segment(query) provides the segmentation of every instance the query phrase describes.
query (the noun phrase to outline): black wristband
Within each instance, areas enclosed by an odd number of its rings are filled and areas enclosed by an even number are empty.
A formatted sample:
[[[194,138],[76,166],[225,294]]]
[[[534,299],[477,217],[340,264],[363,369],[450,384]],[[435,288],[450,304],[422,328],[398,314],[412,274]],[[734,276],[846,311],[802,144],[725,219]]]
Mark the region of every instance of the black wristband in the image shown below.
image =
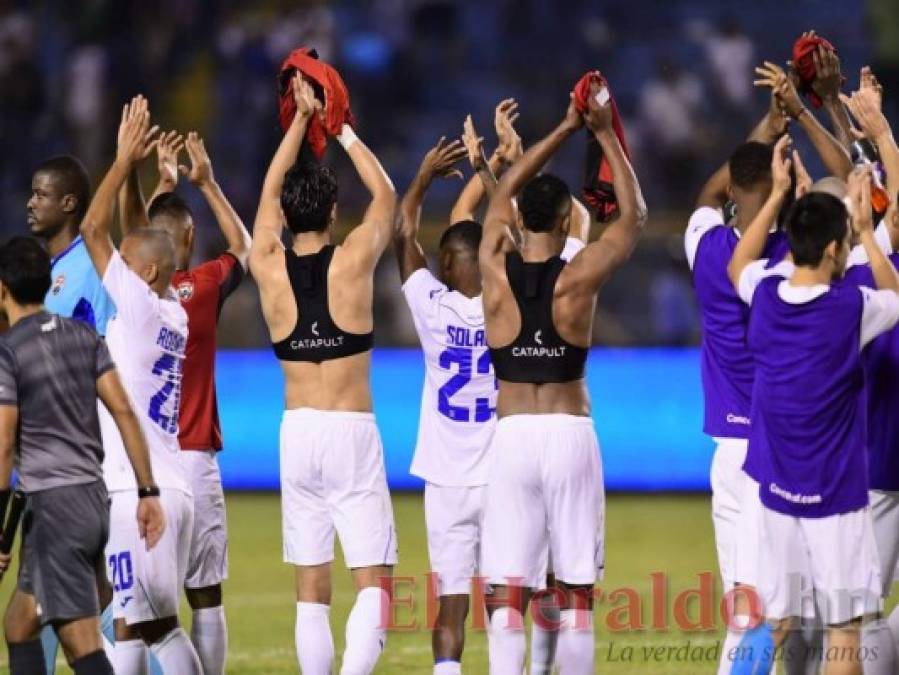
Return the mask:
[[[153,497],[160,497],[160,488],[155,485],[149,485],[149,486],[138,487],[138,498]]]

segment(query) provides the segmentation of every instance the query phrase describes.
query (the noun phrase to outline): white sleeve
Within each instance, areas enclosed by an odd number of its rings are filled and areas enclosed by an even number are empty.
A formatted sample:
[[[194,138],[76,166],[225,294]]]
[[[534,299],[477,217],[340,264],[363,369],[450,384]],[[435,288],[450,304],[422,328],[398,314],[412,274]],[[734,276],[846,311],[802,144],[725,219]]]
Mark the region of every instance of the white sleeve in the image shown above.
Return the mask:
[[[560,256],[566,263],[571,261],[576,255],[586,247],[585,243],[578,238],[569,236],[566,240],[565,244]]]
[[[713,228],[724,225],[723,214],[721,210],[706,206],[697,209],[690,218],[684,237],[685,251],[689,267],[693,269],[697,250],[702,237]]]
[[[447,292],[448,288],[441,282],[426,268],[419,268],[408,277],[402,288],[406,300],[415,321],[421,320],[433,313],[438,304],[441,297]]]
[[[860,347],[863,348],[870,342],[881,334],[893,328],[899,320],[899,295],[891,290],[876,290],[863,286],[859,288],[863,297],[863,307],[860,334]]]
[[[793,264],[788,261],[783,261],[772,267],[767,267],[769,259],[761,259],[748,264],[743,270],[740,276],[738,286],[738,294],[741,300],[748,305],[751,305],[753,295],[756,288],[762,280],[771,276],[779,276],[787,279],[793,272]]]
[[[113,301],[116,308],[116,315],[122,320],[132,324],[140,324],[148,318],[156,315],[159,298],[146,282],[128,268],[118,251],[114,250],[106,269],[102,282]]]
[[[882,221],[874,231],[874,237],[877,244],[881,251],[887,256],[891,255],[893,251],[890,233],[886,225],[885,221]],[[847,268],[859,265],[868,264],[869,260],[863,245],[859,244],[851,248],[847,261]]]

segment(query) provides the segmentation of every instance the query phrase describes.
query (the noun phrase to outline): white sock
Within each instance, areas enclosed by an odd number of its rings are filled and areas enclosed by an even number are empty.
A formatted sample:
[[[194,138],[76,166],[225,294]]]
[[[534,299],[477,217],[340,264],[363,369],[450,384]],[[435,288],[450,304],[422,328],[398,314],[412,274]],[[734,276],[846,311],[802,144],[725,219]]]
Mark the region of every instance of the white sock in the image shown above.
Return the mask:
[[[562,623],[559,633],[556,659],[561,673],[565,675],[592,675],[594,671],[594,645],[593,614],[591,610],[581,609],[567,609],[561,611],[560,616]]]
[[[894,644],[897,654],[899,654],[899,606],[896,606],[887,619],[888,624],[894,640]]]
[[[225,612],[222,605],[194,610],[191,631],[191,640],[197,652],[203,668],[204,675],[224,675],[228,640]]]
[[[148,660],[147,647],[141,639],[117,641],[114,646],[112,662],[116,675],[147,675],[148,669],[147,658]]]
[[[200,663],[198,655],[186,633],[180,626],[167,633],[160,641],[150,646],[151,652],[157,659],[164,673],[169,673],[181,675],[203,675],[202,667]]]
[[[329,623],[329,617],[330,607],[326,604],[303,602],[298,602],[295,629],[295,641],[298,661],[302,675],[330,675],[334,657],[334,648],[332,635]]]
[[[556,598],[552,595],[547,595],[540,598],[537,602],[538,616],[543,619],[534,618],[531,631],[530,654],[530,675],[550,675],[555,661],[559,630],[548,630],[549,627],[558,626],[560,619],[560,609]]]
[[[366,587],[359,592],[346,624],[346,643],[340,675],[369,675],[375,666],[386,641],[386,627],[382,626],[382,608],[388,606],[390,600],[386,591],[378,587]]]
[[[861,631],[861,647],[869,656],[863,663],[864,675],[894,675],[897,671],[897,663],[896,652],[893,635],[888,622],[881,619],[864,624]]]
[[[462,672],[461,667],[461,662],[447,660],[434,664],[433,675],[461,675]]]
[[[516,609],[511,607],[500,607],[493,611],[488,630],[488,646],[490,675],[521,675],[524,667],[526,648],[526,641],[521,613]]]

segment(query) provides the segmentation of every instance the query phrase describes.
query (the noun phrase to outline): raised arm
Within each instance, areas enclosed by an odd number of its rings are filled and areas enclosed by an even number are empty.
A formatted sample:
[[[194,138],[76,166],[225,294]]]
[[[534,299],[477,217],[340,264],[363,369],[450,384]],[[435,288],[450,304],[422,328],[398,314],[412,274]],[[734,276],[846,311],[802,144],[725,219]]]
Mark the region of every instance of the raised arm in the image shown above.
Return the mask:
[[[772,93],[769,104],[769,109],[748,135],[747,141],[755,141],[767,144],[772,144],[786,132],[788,122],[775,95]],[[728,200],[728,187],[730,183],[729,162],[725,161],[710,177],[701,190],[696,203],[696,208],[706,206],[718,209],[722,208]]]
[[[583,126],[583,119],[574,106],[573,97],[563,119],[556,128],[540,141],[527,150],[518,161],[509,168],[497,185],[496,191],[490,200],[484,222],[484,229],[479,253],[482,264],[495,264],[510,242],[507,233],[515,220],[515,210],[513,199],[528,181],[534,177],[555,153],[562,143]]]
[[[97,380],[97,390],[98,396],[114,420],[121,436],[139,488],[155,487],[155,483],[146,438],[116,370],[113,368],[102,374]],[[156,544],[161,536],[165,527],[165,519],[158,497],[144,497],[139,500],[138,513],[139,528],[141,537],[146,539],[148,550]]]
[[[495,190],[497,179],[505,169],[519,159],[523,153],[521,138],[514,128],[514,122],[519,116],[516,99],[509,98],[500,102],[495,109],[494,123],[499,146],[488,161],[483,150],[483,138],[478,137],[470,115],[466,118],[463,128],[463,142],[468,152],[469,160],[476,174],[466,185],[453,208],[450,221],[475,220],[475,214],[485,194],[489,199]]]
[[[792,183],[790,172],[792,160],[787,157],[788,146],[791,141],[790,136],[783,136],[775,145],[772,161],[772,190],[767,200],[740,238],[728,266],[728,276],[734,288],[738,288],[740,277],[746,266],[760,258],[767,240],[770,224],[775,221]],[[794,157],[798,157],[798,153],[794,153]]]
[[[442,136],[437,145],[426,154],[416,175],[402,199],[397,219],[394,241],[402,284],[417,270],[426,267],[427,263],[418,239],[421,209],[427,189],[435,177],[454,177],[462,178],[462,172],[453,168],[465,155],[466,151],[459,140],[446,144]]]
[[[238,260],[246,272],[252,239],[242,221],[226,197],[215,179],[211,162],[203,140],[196,132],[189,132],[185,147],[191,163],[190,167],[182,165],[177,168],[201,192],[210,208],[228,245],[227,250]]]
[[[647,210],[637,178],[612,126],[612,112],[610,104],[600,105],[592,95],[588,100],[588,110],[584,121],[596,138],[609,162],[613,178],[613,186],[619,209],[619,216],[607,226],[598,240],[587,245],[570,263],[574,279],[582,284],[591,292],[596,292],[610,275],[628,260],[641,234],[647,218]]]
[[[280,252],[283,248],[281,237],[284,221],[280,203],[281,192],[285,175],[295,162],[305,135],[308,123],[312,115],[321,109],[320,105],[316,100],[311,86],[303,80],[298,71],[291,83],[292,89],[297,108],[294,118],[281,141],[265,176],[256,215],[249,258],[250,269],[257,278],[268,265],[271,255]]]
[[[359,139],[348,125],[345,125],[339,139],[349,156],[359,176],[372,198],[360,224],[351,231],[344,241],[343,247],[364,269],[373,269],[391,238],[393,229],[396,205],[396,193],[390,178],[373,152]]]
[[[754,85],[770,87],[780,102],[786,114],[800,125],[814,146],[829,174],[844,179],[848,176],[852,168],[851,160],[847,148],[822,126],[815,116],[805,107],[793,82],[779,65],[766,60],[764,65],[755,69],[759,79],[755,80]]]
[[[886,188],[891,200],[885,221],[890,229],[890,236],[893,249],[899,248],[899,225],[896,221],[895,215],[897,195],[899,191],[899,152],[889,124],[881,110],[881,98],[877,89],[866,87],[849,97],[841,96],[841,100],[846,105],[861,128],[861,131],[852,130],[853,134],[859,138],[868,138],[876,145],[886,174]]]
[[[893,265],[880,248],[874,236],[871,202],[871,166],[858,167],[850,177],[847,198],[849,204],[850,220],[853,229],[858,236],[868,256],[871,269],[877,288],[881,290],[890,290],[899,293],[899,275]]]
[[[125,236],[136,228],[149,226],[149,219],[147,213],[147,204],[144,200],[137,165],[130,172],[124,184],[119,190],[118,197],[120,227],[121,235]],[[159,174],[159,180],[149,203],[160,193],[174,191],[177,183],[177,156],[183,146],[183,137],[176,131],[170,131],[160,135],[155,147],[157,158],[157,167]]]
[[[114,249],[110,233],[117,193],[129,174],[137,163],[148,156],[156,143],[152,140],[158,128],[150,128],[150,116],[147,100],[142,96],[138,96],[124,106],[119,131],[116,158],[97,189],[80,226],[81,234],[98,275],[102,280]]]
[[[821,100],[830,118],[834,135],[843,147],[849,149],[854,139],[851,133],[851,123],[845,107],[839,98],[843,79],[840,66],[840,61],[836,51],[826,49],[820,45],[813,54],[816,71],[816,75],[811,87]]]

